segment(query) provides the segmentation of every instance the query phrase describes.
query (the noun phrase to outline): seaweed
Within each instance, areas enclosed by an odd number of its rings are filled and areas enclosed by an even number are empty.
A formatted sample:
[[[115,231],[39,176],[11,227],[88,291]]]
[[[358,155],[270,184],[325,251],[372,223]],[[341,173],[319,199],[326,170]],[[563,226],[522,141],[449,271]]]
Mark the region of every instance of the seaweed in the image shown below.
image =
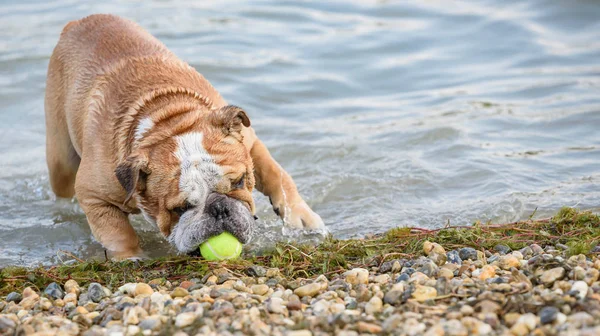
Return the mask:
[[[356,267],[378,267],[387,261],[403,258],[413,258],[423,254],[423,243],[427,240],[438,243],[448,250],[471,246],[479,251],[493,250],[496,245],[504,244],[515,250],[535,243],[542,246],[561,244],[568,246],[568,255],[591,254],[600,239],[600,217],[590,212],[564,207],[551,219],[532,219],[506,224],[485,224],[478,222],[471,225],[447,227],[432,230],[421,228],[393,228],[386,232],[359,239],[342,240],[329,236],[319,245],[279,243],[273,249],[258,256],[245,252],[243,258],[235,260],[210,262],[200,258],[184,256],[172,256],[139,262],[83,261],[77,259],[75,263],[42,267],[21,267],[9,266],[0,269],[0,296],[13,291],[20,291],[29,285],[40,290],[52,282],[63,283],[72,278],[84,286],[91,282],[98,282],[113,289],[127,282],[162,282],[204,277],[210,270],[223,267],[240,276],[249,266],[256,265],[271,268],[278,268],[281,274],[289,278],[309,278],[320,274],[331,275]]]

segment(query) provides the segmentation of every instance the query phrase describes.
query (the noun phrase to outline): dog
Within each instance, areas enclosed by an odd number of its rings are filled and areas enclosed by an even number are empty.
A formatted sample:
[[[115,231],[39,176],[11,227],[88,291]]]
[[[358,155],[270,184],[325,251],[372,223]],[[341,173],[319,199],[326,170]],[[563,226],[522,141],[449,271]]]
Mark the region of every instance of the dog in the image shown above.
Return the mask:
[[[254,132],[248,115],[242,108],[228,104],[208,81],[193,68],[169,51],[166,46],[134,22],[113,15],[97,14],[66,24],[49,61],[45,98],[46,132],[46,155],[51,187],[58,198],[76,197],[86,216],[93,235],[115,260],[145,258],[137,236],[128,219],[129,214],[142,213],[180,253],[190,253],[209,237],[228,231],[244,243],[250,240],[255,227],[255,204],[251,193],[254,187],[269,198],[274,210],[288,227],[314,229],[324,228],[322,218],[310,208],[299,194],[294,181],[273,158]]]

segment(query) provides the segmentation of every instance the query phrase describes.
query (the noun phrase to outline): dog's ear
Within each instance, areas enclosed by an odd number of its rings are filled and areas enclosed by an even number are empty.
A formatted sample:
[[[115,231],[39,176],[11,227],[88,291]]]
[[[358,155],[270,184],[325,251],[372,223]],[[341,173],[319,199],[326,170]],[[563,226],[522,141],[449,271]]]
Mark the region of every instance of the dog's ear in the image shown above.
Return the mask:
[[[232,105],[227,105],[214,112],[210,116],[211,122],[214,126],[222,128],[227,134],[235,133],[239,133],[242,129],[242,125],[248,128],[251,124],[246,112],[242,108]]]
[[[133,155],[123,162],[119,164],[115,170],[116,176],[119,182],[126,191],[127,192],[127,196],[123,204],[126,204],[132,197],[136,191],[141,192],[145,190],[146,184],[146,178],[151,172],[148,166],[148,161],[145,156]]]

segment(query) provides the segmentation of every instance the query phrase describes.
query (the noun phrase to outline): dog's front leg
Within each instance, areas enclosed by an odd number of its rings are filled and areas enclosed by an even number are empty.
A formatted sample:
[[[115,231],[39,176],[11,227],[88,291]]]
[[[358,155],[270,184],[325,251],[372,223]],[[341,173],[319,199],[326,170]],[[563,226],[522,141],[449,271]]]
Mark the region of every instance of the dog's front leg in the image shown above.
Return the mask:
[[[139,259],[143,258],[143,253],[139,245],[138,237],[133,228],[130,224],[126,213],[116,206],[102,200],[92,197],[78,196],[80,204],[86,214],[89,225],[94,236],[108,251],[109,256],[114,260],[135,259]]]
[[[284,221],[286,225],[296,228],[306,228],[313,229],[322,228],[324,224],[320,216],[313,211],[306,203],[300,195],[294,182],[290,175],[275,161],[264,144],[256,137],[252,128],[247,128],[244,133],[244,142],[248,144],[253,162],[257,189],[264,194],[269,197],[274,210]]]

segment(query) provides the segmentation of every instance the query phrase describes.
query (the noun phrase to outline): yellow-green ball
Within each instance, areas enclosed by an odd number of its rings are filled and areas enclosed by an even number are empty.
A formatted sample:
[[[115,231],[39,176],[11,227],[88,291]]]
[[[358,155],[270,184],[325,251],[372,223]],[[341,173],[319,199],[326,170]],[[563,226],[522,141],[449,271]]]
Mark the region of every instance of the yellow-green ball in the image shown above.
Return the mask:
[[[212,261],[216,260],[233,259],[239,257],[242,251],[242,244],[233,235],[228,232],[224,232],[219,235],[210,238],[200,245],[200,251],[202,256],[207,260]]]

